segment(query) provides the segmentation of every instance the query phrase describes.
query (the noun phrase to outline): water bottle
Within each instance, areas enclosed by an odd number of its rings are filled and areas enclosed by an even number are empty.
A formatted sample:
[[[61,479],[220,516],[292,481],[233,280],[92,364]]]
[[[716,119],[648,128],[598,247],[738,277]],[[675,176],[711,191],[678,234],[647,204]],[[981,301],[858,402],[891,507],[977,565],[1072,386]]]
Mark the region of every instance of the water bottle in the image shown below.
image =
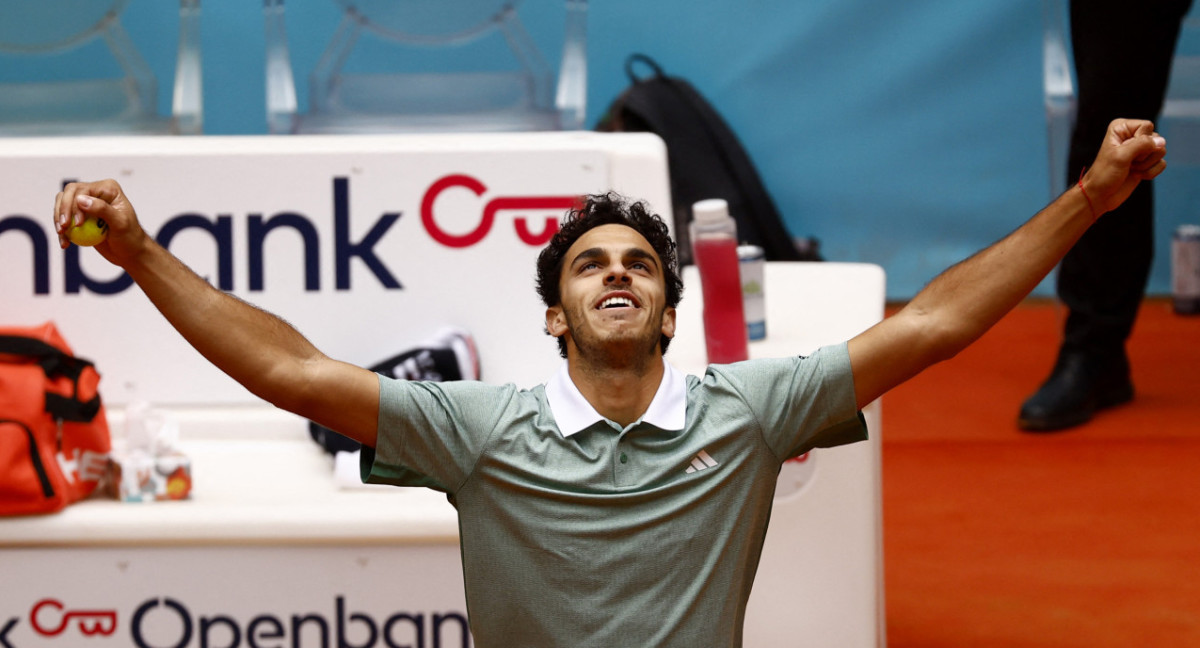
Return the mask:
[[[748,359],[748,339],[737,250],[738,245],[735,220],[729,215],[727,202],[721,198],[698,201],[693,206],[693,220],[690,226],[693,260],[699,271],[704,302],[703,317],[708,363],[725,364]]]

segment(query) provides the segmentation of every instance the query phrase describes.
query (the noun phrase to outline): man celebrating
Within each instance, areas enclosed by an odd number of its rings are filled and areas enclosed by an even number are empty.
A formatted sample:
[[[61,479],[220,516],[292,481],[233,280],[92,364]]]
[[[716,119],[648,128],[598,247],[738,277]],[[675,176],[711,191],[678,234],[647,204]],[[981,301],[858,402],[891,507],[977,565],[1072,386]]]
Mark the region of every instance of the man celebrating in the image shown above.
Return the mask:
[[[364,480],[444,490],[458,510],[468,608],[473,635],[478,646],[740,646],[745,609],[766,531],[777,476],[782,463],[809,450],[865,439],[860,409],[896,385],[967,347],[1030,292],[1095,220],[1124,201],[1138,184],[1164,170],[1165,142],[1146,121],[1116,120],[1110,125],[1100,153],[1081,181],[1007,237],[938,276],[901,311],[847,342],[796,357],[711,366],[703,377],[685,376],[664,361],[682,288],[666,226],[639,203],[628,205],[613,195],[595,196],[569,216],[538,260],[538,290],[546,305],[545,330],[557,340],[566,365],[545,385],[528,389],[469,382],[434,383],[397,381],[327,357],[283,321],[210,286],[144,233],[126,196],[114,180],[68,185],[56,198],[54,215],[62,246],[68,225],[92,214],[104,218],[111,230],[97,251],[128,273],[175,328],[205,357],[261,398],[362,442]],[[688,470],[696,456],[709,468]]]

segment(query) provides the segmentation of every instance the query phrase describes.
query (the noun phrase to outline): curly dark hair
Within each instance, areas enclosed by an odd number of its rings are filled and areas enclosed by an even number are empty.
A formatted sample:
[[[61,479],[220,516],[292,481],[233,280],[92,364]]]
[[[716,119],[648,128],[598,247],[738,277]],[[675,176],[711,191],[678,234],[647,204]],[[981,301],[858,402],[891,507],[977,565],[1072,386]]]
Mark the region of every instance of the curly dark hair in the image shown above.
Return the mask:
[[[647,205],[641,201],[630,202],[615,192],[587,196],[580,206],[568,212],[551,240],[538,256],[536,283],[537,292],[548,308],[561,303],[560,281],[566,254],[571,245],[588,231],[602,225],[617,224],[628,226],[642,235],[650,244],[663,264],[666,306],[675,308],[682,297],[683,283],[678,271],[675,241],[671,238],[666,224],[659,215],[650,212]],[[560,336],[557,340],[560,356],[567,358],[566,341]],[[661,352],[666,353],[670,338],[663,334],[660,343]]]

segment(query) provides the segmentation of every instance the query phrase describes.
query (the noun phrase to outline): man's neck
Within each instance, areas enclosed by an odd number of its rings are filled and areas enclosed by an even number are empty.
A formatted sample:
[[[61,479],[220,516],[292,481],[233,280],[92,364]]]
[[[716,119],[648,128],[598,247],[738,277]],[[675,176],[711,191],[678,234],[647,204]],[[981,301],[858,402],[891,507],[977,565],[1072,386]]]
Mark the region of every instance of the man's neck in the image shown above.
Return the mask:
[[[625,366],[597,365],[576,356],[568,360],[568,372],[572,381],[585,399],[602,416],[624,427],[636,421],[643,416],[649,407],[663,379],[665,368],[660,354]]]

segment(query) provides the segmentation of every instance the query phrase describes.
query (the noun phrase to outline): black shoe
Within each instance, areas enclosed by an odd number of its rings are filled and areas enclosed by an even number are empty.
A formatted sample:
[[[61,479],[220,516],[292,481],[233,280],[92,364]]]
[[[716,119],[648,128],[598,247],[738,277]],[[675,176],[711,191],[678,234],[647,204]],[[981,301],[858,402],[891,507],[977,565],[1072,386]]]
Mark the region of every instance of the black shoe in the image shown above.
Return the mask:
[[[418,380],[439,382],[480,379],[480,362],[473,336],[464,330],[453,328],[444,328],[419,346],[369,367],[371,371],[393,378],[408,380]],[[332,456],[340,452],[356,452],[362,447],[359,443],[314,422],[309,421],[310,436]]]
[[[396,379],[440,382],[462,380],[478,380],[480,376],[480,363],[473,337],[466,331],[455,328],[443,328],[417,347],[372,366],[370,370]]]
[[[1099,410],[1128,402],[1134,397],[1127,358],[1123,355],[1107,358],[1082,352],[1065,350],[1060,353],[1052,373],[1038,391],[1023,403],[1018,420],[1018,428],[1032,432],[1050,432],[1077,426],[1087,422]]]

